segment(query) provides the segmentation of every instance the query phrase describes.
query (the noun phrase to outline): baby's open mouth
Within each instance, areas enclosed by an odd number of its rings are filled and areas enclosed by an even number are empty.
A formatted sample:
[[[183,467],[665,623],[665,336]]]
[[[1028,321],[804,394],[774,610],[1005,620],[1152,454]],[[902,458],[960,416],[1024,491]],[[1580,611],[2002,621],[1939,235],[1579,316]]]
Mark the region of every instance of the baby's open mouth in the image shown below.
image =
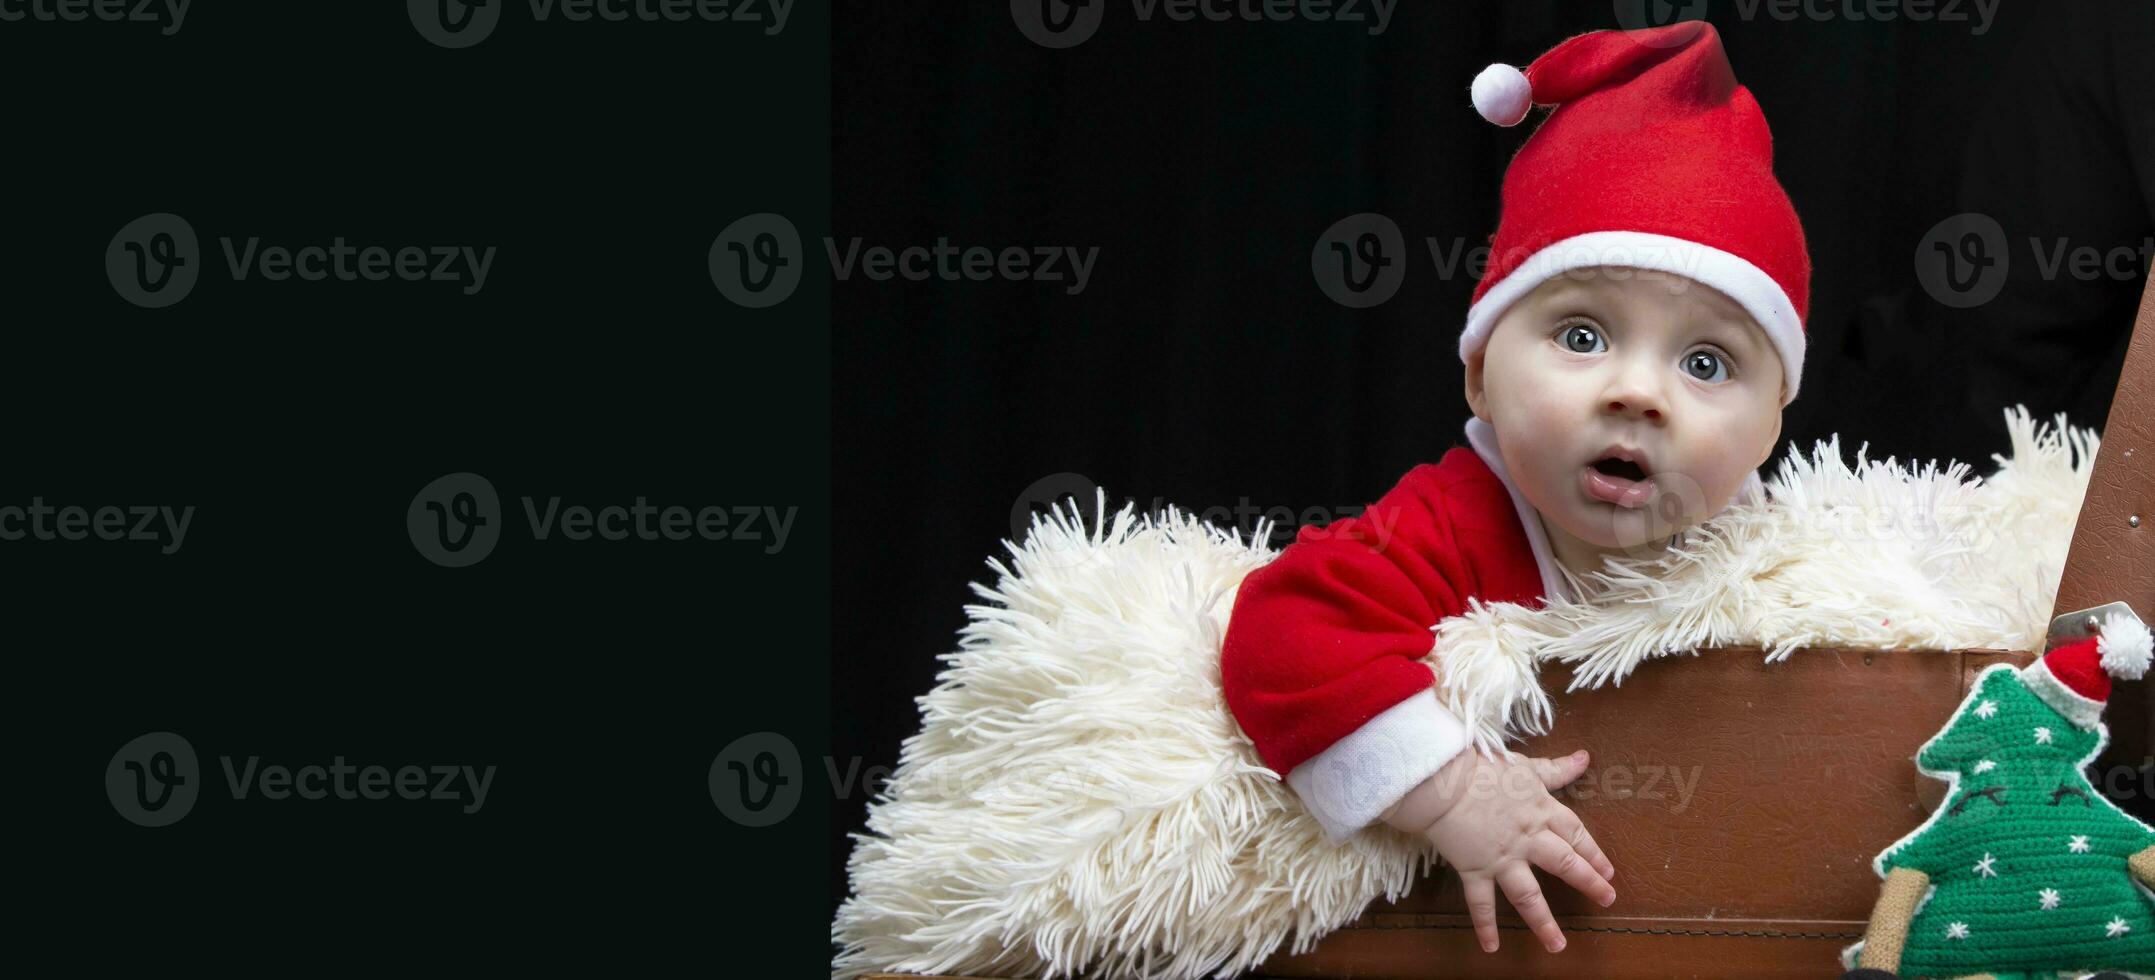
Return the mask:
[[[1633,481],[1642,481],[1646,479],[1646,473],[1636,462],[1611,458],[1604,458],[1591,464],[1592,468],[1606,475],[1614,476]]]
[[[1641,507],[1653,493],[1653,484],[1642,466],[1634,461],[1605,457],[1591,463],[1580,471],[1581,489],[1589,498],[1627,508]]]

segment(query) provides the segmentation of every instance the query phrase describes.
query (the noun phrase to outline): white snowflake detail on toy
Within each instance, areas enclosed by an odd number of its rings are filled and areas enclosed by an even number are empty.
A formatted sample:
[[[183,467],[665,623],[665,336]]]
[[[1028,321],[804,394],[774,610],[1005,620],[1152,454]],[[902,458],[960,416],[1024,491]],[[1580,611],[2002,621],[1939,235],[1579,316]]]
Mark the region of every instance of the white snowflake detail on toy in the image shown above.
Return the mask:
[[[2053,739],[2051,730],[2046,727],[2038,727],[2034,729],[2034,738],[2036,743],[2041,744],[2051,744]]]
[[[2060,902],[2060,894],[2054,888],[2044,888],[2039,894],[2041,910],[2052,910],[2057,908]]]
[[[1981,718],[1988,719],[1994,716],[1997,711],[1997,706],[1995,701],[1991,700],[1985,700],[1978,705],[1975,710],[1975,714]]]
[[[2122,917],[2113,917],[2106,926],[2107,938],[2116,938],[2130,931],[2130,927]]]
[[[2069,851],[2073,853],[2087,853],[2091,850],[2088,841],[2088,835],[2073,835],[2070,840],[2068,846]]]
[[[1949,924],[1946,930],[1946,939],[1963,940],[1968,938],[1969,930],[1965,923],[1959,922],[1954,922]]]
[[[1972,770],[1976,774],[1982,774],[1996,768],[1997,764],[1993,760],[1985,759],[1977,762]]]
[[[1994,867],[1995,857],[1987,851],[1984,858],[1971,869],[1980,877],[1996,877],[1998,873]]]

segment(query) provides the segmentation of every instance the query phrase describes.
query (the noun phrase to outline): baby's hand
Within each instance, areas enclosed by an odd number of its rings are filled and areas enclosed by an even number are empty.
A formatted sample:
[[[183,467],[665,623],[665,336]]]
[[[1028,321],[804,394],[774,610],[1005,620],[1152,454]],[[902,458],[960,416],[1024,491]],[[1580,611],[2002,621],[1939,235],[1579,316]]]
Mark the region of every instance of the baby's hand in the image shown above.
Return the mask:
[[[1562,759],[1529,758],[1509,751],[1505,760],[1490,759],[1469,748],[1418,786],[1382,817],[1390,826],[1427,836],[1461,879],[1470,916],[1484,951],[1498,949],[1494,887],[1500,884],[1513,905],[1550,952],[1561,951],[1566,944],[1530,865],[1539,866],[1606,907],[1617,897],[1609,881],[1616,871],[1575,814],[1549,794],[1583,774],[1588,758],[1584,750]]]

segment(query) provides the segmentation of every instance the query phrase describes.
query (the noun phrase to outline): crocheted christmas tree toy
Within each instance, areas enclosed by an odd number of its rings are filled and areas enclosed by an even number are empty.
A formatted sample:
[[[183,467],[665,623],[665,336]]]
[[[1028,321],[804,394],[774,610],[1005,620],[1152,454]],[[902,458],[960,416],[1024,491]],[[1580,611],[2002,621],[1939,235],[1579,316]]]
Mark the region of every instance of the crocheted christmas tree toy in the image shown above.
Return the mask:
[[[2155,637],[2130,614],[2115,613],[2102,622],[2100,635],[2056,648],[2023,670],[2002,663],[1984,670],[1945,728],[1923,745],[1915,758],[1919,772],[1950,784],[1946,799],[1928,821],[1875,857],[1872,868],[1886,881],[1865,938],[1844,952],[1844,965],[1899,972],[1902,976],[1952,977],[2116,970],[2155,973],[2155,867],[2155,830],[2121,811],[2095,789],[2084,772],[2109,739],[2101,718],[2113,675],[2137,679],[2146,671]]]

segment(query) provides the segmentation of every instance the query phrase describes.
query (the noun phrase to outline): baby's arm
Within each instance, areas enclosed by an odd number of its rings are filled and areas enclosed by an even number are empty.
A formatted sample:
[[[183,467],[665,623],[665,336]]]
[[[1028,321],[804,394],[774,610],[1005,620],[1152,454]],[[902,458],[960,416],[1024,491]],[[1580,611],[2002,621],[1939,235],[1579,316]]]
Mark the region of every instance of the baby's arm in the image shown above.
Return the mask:
[[[1434,671],[1421,661],[1434,646],[1433,624],[1464,609],[1462,584],[1476,581],[1457,545],[1443,505],[1445,486],[1437,464],[1419,465],[1361,514],[1322,526],[1305,526],[1279,557],[1248,575],[1238,589],[1221,656],[1222,684],[1228,706],[1266,765],[1288,781],[1330,838],[1337,841],[1377,821],[1378,815],[1461,753],[1468,741],[1466,726],[1437,702]]]
[[[1445,485],[1438,465],[1418,466],[1359,516],[1300,530],[1294,543],[1240,584],[1222,652],[1222,684],[1230,710],[1267,765],[1286,779],[1331,839],[1339,840],[1376,821],[1429,837],[1466,883],[1471,911],[1485,948],[1496,948],[1494,888],[1499,884],[1552,950],[1564,945],[1531,869],[1537,863],[1605,904],[1615,897],[1606,880],[1615,871],[1573,814],[1547,794],[1583,772],[1584,757],[1559,762],[1518,757],[1492,761],[1469,749],[1465,725],[1437,702],[1434,671],[1420,660],[1434,648],[1433,624],[1464,609],[1466,593],[1479,580],[1462,555],[1443,504]],[[1473,793],[1480,780],[1499,792]]]

